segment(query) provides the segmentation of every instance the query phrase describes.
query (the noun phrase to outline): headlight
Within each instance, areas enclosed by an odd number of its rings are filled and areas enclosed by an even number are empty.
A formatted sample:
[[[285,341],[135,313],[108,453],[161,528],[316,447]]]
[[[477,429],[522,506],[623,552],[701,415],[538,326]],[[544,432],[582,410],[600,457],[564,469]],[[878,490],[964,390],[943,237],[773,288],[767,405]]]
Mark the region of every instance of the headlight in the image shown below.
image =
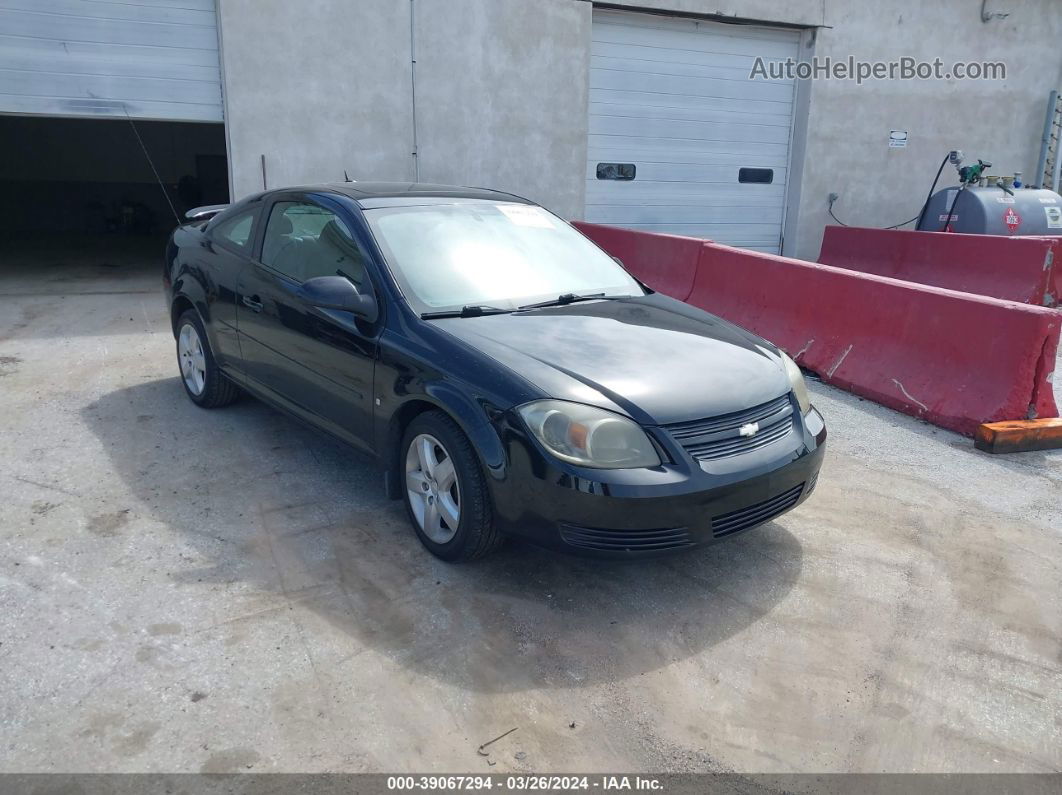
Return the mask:
[[[534,435],[553,455],[562,460],[587,467],[609,469],[651,467],[661,463],[654,447],[642,428],[629,419],[609,411],[581,404],[557,400],[543,400],[521,406],[517,410]]]
[[[804,378],[800,369],[793,359],[783,352],[781,352],[782,359],[788,376],[801,411],[801,416],[805,415],[809,412],[811,405]]]

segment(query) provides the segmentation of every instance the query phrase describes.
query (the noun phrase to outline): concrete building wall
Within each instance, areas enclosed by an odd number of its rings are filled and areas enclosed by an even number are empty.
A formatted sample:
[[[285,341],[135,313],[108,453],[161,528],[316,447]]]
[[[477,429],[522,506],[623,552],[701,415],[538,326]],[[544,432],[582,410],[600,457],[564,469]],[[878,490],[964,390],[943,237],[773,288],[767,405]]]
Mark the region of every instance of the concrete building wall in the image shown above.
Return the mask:
[[[816,260],[824,226],[832,222],[826,213],[828,192],[840,193],[833,212],[849,225],[890,226],[917,215],[942,158],[952,149],[963,149],[969,163],[979,157],[992,162],[997,175],[1022,171],[1027,179],[1034,179],[1049,90],[1059,87],[1062,69],[1062,5],[1055,0],[988,0],[988,11],[1010,14],[1004,19],[981,22],[981,4],[970,0],[879,0],[872,4],[827,0],[825,23],[809,41],[818,57],[874,59],[893,59],[907,54],[927,61],[939,56],[948,66],[955,61],[1001,61],[1007,64],[1007,81],[920,81],[855,83],[820,80],[809,83],[806,144],[796,240],[787,242],[786,253]],[[908,130],[908,148],[888,148],[890,129]],[[946,165],[941,184],[956,184],[955,169]]]
[[[266,154],[269,185],[340,179],[345,166],[354,178],[413,178],[410,11],[415,8],[416,110],[420,179],[497,187],[526,195],[573,219],[582,216],[591,4],[582,0],[309,0],[218,0],[234,193],[238,196],[262,188],[259,155]],[[808,82],[799,87],[784,252],[814,260],[826,222],[827,193],[840,193],[834,212],[849,224],[886,226],[916,215],[941,158],[952,147],[992,161],[996,172],[1035,171],[1047,95],[1062,77],[1062,11],[1057,0],[988,0],[987,11],[1010,15],[984,23],[976,0],[882,0],[872,3],[832,0],[612,0],[608,5],[804,27],[804,56],[889,60],[908,55],[920,59],[1005,61],[1007,81]],[[909,131],[907,149],[888,148],[890,129]],[[955,172],[948,167],[941,181],[952,184]]]
[[[344,167],[353,179],[413,180],[413,53],[416,49],[416,127],[420,181],[496,187],[522,193],[570,217],[578,217],[583,206],[590,23],[590,4],[568,0],[440,0],[304,0],[219,0],[220,35],[234,192],[238,197],[262,188],[260,155],[265,154],[268,186],[342,179]]]
[[[263,189],[261,155],[265,156],[268,187],[342,180],[344,168],[353,179],[412,179],[412,112],[409,45],[409,3],[392,0],[218,0],[224,97],[234,198]]]
[[[416,111],[421,179],[428,182],[453,183],[508,190],[540,202],[566,217],[578,217],[583,211],[588,112],[587,107],[591,5],[563,0],[416,0]]]

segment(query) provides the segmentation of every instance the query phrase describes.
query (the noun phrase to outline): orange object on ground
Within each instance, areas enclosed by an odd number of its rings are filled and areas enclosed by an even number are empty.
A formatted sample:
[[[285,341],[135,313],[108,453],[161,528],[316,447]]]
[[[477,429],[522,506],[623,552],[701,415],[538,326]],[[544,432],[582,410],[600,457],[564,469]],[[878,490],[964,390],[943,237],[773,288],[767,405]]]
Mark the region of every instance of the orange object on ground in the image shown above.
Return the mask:
[[[1062,449],[1062,418],[1043,418],[1034,420],[1006,421],[983,424],[978,427],[975,437],[975,448],[991,453],[1004,453],[1054,449]]]

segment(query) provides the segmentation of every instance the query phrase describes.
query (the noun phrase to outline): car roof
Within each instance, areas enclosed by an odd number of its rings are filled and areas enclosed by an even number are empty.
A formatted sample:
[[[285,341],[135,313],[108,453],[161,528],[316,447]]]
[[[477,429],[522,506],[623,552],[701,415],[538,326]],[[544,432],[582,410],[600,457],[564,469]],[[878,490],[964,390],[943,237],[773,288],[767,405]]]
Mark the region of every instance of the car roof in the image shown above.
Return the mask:
[[[490,189],[423,183],[389,182],[338,182],[283,189],[303,192],[324,191],[343,194],[355,200],[364,208],[395,205],[424,203],[425,199],[431,200],[448,199],[501,201],[533,204],[530,200],[511,194]]]

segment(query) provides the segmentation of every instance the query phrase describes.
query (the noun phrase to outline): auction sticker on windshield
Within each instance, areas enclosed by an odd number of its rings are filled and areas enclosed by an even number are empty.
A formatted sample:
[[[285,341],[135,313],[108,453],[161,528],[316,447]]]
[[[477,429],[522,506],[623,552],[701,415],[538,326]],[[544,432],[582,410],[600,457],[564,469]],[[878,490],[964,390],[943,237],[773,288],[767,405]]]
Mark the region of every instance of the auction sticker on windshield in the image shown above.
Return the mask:
[[[528,227],[553,228],[554,224],[548,212],[538,207],[523,205],[498,205],[498,209],[510,219],[516,225]]]

